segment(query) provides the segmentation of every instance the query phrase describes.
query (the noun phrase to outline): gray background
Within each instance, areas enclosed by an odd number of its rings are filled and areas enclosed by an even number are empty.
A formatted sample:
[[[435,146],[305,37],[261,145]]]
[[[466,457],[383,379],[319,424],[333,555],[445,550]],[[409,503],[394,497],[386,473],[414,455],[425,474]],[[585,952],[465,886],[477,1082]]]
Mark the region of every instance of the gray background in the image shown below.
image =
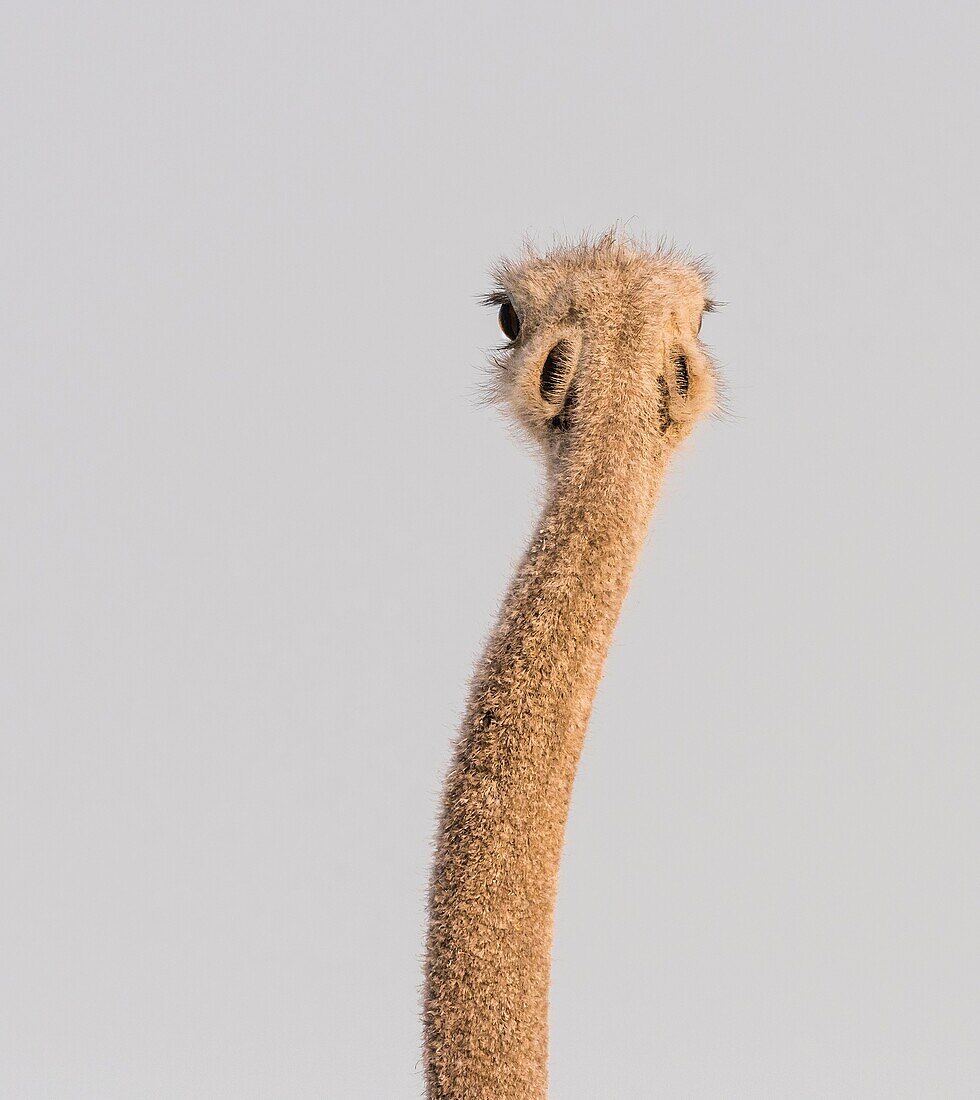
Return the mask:
[[[550,4],[53,4],[2,5],[0,389],[2,644],[0,667],[0,1096],[14,1098],[406,1098],[420,1095],[417,1006],[427,870],[439,788],[470,669],[540,501],[537,464],[479,399],[484,351],[498,340],[493,316],[475,303],[497,254],[614,222],[709,253],[725,309],[704,324],[727,381],[731,417],[704,425],[675,465],[611,653],[575,792],[557,916],[552,1047],[554,1097],[975,1098],[980,1092],[980,980],[975,660],[977,281],[975,14],[965,4]]]

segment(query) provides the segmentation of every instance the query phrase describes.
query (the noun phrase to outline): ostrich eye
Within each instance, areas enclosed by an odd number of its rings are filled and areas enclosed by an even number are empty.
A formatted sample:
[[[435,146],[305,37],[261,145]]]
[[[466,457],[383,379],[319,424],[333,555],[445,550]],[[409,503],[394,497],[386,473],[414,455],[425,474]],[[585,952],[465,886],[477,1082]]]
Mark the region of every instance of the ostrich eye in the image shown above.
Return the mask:
[[[521,330],[521,324],[517,312],[509,299],[503,302],[500,307],[498,319],[500,327],[505,336],[511,341],[517,340]]]

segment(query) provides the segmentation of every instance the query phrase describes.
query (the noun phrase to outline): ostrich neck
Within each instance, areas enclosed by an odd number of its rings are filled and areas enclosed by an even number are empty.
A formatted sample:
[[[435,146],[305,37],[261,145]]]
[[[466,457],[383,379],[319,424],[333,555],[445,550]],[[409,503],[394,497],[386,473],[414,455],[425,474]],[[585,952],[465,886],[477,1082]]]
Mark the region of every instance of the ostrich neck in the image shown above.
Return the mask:
[[[558,471],[547,503],[476,672],[455,760],[448,779],[431,895],[425,1002],[426,1062],[431,1100],[542,1100],[547,1094],[548,994],[553,917],[559,862],[573,779],[604,659],[648,524],[665,462],[663,450],[631,447],[607,436],[603,444]]]

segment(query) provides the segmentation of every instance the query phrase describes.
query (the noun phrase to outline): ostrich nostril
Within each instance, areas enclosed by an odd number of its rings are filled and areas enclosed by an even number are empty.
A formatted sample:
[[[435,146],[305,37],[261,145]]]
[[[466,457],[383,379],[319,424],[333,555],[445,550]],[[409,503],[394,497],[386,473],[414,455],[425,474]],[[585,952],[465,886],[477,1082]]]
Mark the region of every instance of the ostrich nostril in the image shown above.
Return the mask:
[[[568,349],[564,342],[560,341],[550,351],[543,365],[540,380],[540,393],[543,400],[548,403],[553,403],[567,374],[568,364]]]

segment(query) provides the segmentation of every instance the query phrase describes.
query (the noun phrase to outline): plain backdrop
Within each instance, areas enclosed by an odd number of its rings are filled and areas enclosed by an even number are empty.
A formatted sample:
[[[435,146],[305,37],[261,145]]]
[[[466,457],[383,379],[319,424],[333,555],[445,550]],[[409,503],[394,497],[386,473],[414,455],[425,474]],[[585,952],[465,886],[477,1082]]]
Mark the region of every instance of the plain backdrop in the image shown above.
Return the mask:
[[[480,399],[485,351],[498,341],[494,316],[477,303],[498,254],[613,224],[709,255],[722,308],[703,327],[726,381],[729,415],[701,426],[675,464],[610,655],[577,782],[561,876],[553,975],[552,1095],[557,1098],[974,1098],[980,1094],[980,763],[976,689],[978,172],[975,4],[876,4],[60,3],[6,0],[0,37],[0,1096],[13,1100],[420,1097],[419,994],[426,883],[439,793],[471,668],[541,501],[538,464]]]

